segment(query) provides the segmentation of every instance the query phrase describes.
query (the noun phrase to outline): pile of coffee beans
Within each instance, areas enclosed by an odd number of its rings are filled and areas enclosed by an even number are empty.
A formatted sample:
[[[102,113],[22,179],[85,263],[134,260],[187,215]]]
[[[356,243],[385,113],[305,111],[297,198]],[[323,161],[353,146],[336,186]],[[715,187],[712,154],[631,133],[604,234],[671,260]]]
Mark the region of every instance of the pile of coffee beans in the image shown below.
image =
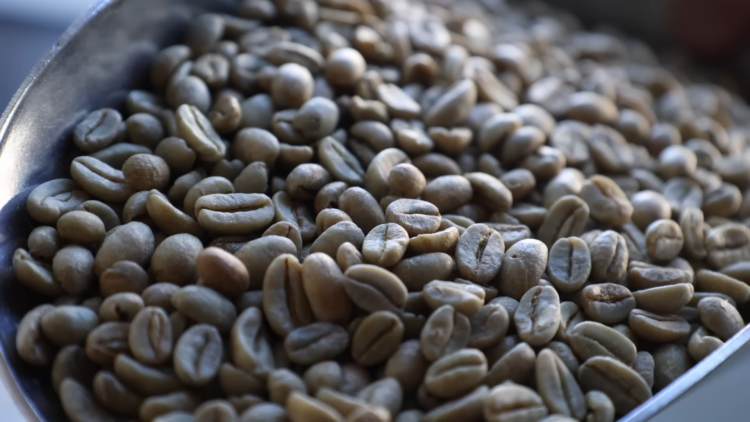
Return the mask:
[[[573,17],[543,5],[461,0],[241,0],[234,15],[200,14],[187,27],[183,43],[159,51],[150,70],[151,91],[132,90],[122,108],[94,110],[74,127],[73,142],[83,154],[71,161],[70,177],[41,183],[28,197],[27,211],[39,223],[12,261],[18,281],[50,302],[30,310],[17,328],[16,351],[27,364],[50,369],[52,382],[71,421],[214,422],[349,422],[610,421],[635,409],[721,346],[746,325],[737,309],[750,301],[750,192],[750,108],[731,91],[666,70],[645,44],[607,31],[586,32]]]

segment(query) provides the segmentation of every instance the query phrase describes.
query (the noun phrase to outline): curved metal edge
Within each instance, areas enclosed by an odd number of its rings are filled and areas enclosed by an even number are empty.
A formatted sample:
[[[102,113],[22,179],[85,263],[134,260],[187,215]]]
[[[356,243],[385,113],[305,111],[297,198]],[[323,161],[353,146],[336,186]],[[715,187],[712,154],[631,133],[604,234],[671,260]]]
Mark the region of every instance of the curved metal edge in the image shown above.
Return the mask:
[[[124,0],[100,0],[89,8],[89,10],[79,17],[66,29],[49,50],[32,69],[29,75],[25,78],[0,117],[0,154],[5,146],[11,121],[23,103],[29,90],[36,80],[43,76],[50,62],[78,36],[81,30],[91,21],[104,12]],[[38,422],[42,420],[37,409],[26,397],[20,389],[15,373],[10,367],[4,354],[0,352],[0,378],[23,417],[30,422]]]
[[[672,404],[681,396],[694,387],[726,361],[741,348],[750,343],[750,325],[747,325],[721,347],[696,365],[666,388],[625,416],[618,420],[618,422],[636,422],[647,421]]]
[[[32,69],[30,73],[24,80],[12,98],[0,117],[0,153],[4,147],[6,136],[9,129],[11,120],[24,100],[29,89],[36,79],[42,76],[46,70],[49,63],[57,56],[58,52],[66,47],[79,33],[84,26],[107,9],[122,1],[123,0],[100,0],[90,7],[88,11],[75,20],[63,33],[57,40],[49,50]]]

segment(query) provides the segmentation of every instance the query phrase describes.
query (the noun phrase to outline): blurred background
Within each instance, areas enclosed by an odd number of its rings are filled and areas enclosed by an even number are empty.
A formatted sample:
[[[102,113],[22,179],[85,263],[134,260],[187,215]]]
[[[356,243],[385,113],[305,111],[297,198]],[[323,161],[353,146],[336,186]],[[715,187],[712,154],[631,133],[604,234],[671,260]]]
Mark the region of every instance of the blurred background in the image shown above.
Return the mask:
[[[0,0],[0,64],[0,111],[0,115],[11,98],[31,69],[50,48],[67,27],[95,1],[93,0]]]

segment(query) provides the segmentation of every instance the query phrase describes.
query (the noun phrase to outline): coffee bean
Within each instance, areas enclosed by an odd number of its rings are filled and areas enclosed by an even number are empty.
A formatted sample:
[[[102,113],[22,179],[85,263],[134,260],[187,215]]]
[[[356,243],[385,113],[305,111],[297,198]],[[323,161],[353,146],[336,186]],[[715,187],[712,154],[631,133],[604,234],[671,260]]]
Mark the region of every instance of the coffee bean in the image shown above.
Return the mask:
[[[588,245],[582,240],[576,237],[560,238],[553,244],[549,252],[549,257],[547,265],[547,273],[556,289],[562,292],[572,292],[583,286],[589,276],[592,267],[590,254]]]
[[[334,358],[344,351],[349,342],[349,336],[343,328],[332,324],[321,322],[316,322],[303,327],[297,328],[290,332],[284,343],[284,347],[289,358],[292,362],[304,365],[308,365]]]
[[[717,297],[707,297],[699,301],[697,307],[700,314],[700,319],[703,325],[723,341],[727,341],[739,331],[744,326],[744,322],[737,309],[726,301]]]
[[[450,305],[443,305],[432,312],[425,324],[420,336],[420,343],[423,355],[428,361],[435,361],[441,356],[447,355],[465,347],[468,343],[470,339],[470,323],[469,318],[457,311]]]
[[[558,239],[573,236],[580,236],[583,232],[586,221],[589,216],[589,206],[578,197],[570,195],[566,195],[559,198],[551,207],[539,230],[539,237],[546,245],[550,246]]]
[[[520,420],[541,420],[548,414],[548,410],[540,396],[533,390],[527,387],[510,383],[495,386],[489,393],[484,400],[484,408],[483,412],[485,420],[492,421],[504,420],[508,418],[517,418]]]
[[[468,227],[459,239],[456,249],[456,265],[460,275],[477,283],[486,284],[495,278],[499,272],[503,261],[503,254],[505,250],[505,245],[499,233],[482,224],[476,224]]]
[[[636,359],[636,347],[629,339],[615,330],[600,323],[589,321],[585,321],[576,325],[569,332],[568,338],[571,347],[577,356],[584,361],[595,356],[607,356],[618,360],[631,367]]]
[[[584,396],[574,376],[553,351],[544,349],[539,353],[536,363],[536,374],[537,390],[550,411],[571,417],[575,420],[582,419],[586,412],[586,406]]]
[[[193,326],[183,333],[175,346],[174,353],[174,364],[175,372],[179,380],[188,385],[196,387],[206,385],[217,375],[223,352],[222,341],[219,332],[215,327],[204,324],[199,324]]]
[[[357,363],[363,366],[371,366],[385,361],[396,352],[403,337],[404,329],[403,324],[396,314],[388,311],[375,311],[363,319],[352,336],[352,356]]]
[[[514,315],[515,324],[520,338],[530,344],[535,346],[542,345],[550,341],[554,336],[557,331],[561,319],[560,310],[560,299],[553,287],[547,287],[537,286],[528,290],[521,299],[517,310]]]
[[[580,295],[580,303],[582,308],[588,317],[593,320],[605,324],[613,324],[621,321],[627,318],[630,313],[636,306],[636,300],[630,290],[621,285],[610,283],[603,283],[589,285],[583,288]]]
[[[503,262],[500,271],[500,284],[499,289],[502,294],[506,295],[518,300],[531,288],[538,285],[547,263],[547,249],[543,243],[534,239],[528,239],[519,241],[508,248],[503,258]]]
[[[484,303],[485,291],[476,285],[458,283],[447,281],[433,280],[425,285],[423,289],[423,295],[426,302],[431,308],[436,309],[446,305],[450,305],[458,311],[467,315],[472,315],[479,311]]]
[[[635,308],[631,313],[629,317],[629,324],[631,328],[637,336],[648,341],[663,343],[677,340],[690,334],[690,325],[683,319],[675,315],[665,314],[657,314]]]
[[[173,341],[171,325],[168,316],[165,311],[160,308],[154,307],[145,307],[133,319],[129,331],[128,341],[132,354],[142,363],[154,365],[161,364],[167,361],[170,357],[172,353],[172,347]]]
[[[611,399],[617,413],[625,414],[647,400],[652,396],[651,390],[642,378],[634,370],[617,360],[607,357],[598,356],[588,360],[579,368],[578,379],[584,391],[598,390],[604,393]]]

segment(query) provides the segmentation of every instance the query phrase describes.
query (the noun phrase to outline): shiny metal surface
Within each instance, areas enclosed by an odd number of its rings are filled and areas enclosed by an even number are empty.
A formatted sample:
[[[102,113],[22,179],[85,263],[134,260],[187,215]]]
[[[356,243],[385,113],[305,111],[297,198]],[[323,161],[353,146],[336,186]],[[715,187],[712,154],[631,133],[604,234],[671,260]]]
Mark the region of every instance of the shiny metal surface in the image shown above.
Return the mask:
[[[21,87],[0,119],[0,354],[3,358],[0,367],[0,375],[29,421],[62,421],[66,419],[49,381],[49,368],[34,368],[20,361],[14,346],[16,328],[24,313],[43,300],[14,281],[11,261],[13,250],[23,244],[33,224],[25,211],[26,197],[33,187],[44,181],[57,177],[67,177],[69,163],[74,155],[70,134],[74,125],[91,110],[106,106],[120,108],[129,89],[144,87],[149,63],[161,47],[179,39],[179,33],[189,18],[199,11],[227,9],[233,0],[104,0],[76,22],[61,38],[49,54],[37,65]],[[629,422],[657,419],[670,410],[672,403],[683,403],[685,398],[694,397],[704,388],[714,388],[722,382],[718,377],[743,356],[750,355],[750,328],[746,328],[723,347],[655,397],[621,420]]]
[[[74,155],[70,134],[74,125],[90,111],[104,106],[120,108],[129,89],[146,86],[147,68],[161,47],[179,41],[181,31],[190,17],[203,10],[228,10],[233,0],[103,0],[73,24],[34,69],[19,89],[0,119],[0,352],[3,358],[0,375],[29,421],[67,421],[51,386],[49,368],[34,368],[22,362],[15,351],[15,334],[18,323],[26,311],[43,300],[15,281],[11,265],[13,251],[24,244],[33,224],[25,210],[26,197],[32,188],[44,181],[58,177],[68,177],[69,164]]]

